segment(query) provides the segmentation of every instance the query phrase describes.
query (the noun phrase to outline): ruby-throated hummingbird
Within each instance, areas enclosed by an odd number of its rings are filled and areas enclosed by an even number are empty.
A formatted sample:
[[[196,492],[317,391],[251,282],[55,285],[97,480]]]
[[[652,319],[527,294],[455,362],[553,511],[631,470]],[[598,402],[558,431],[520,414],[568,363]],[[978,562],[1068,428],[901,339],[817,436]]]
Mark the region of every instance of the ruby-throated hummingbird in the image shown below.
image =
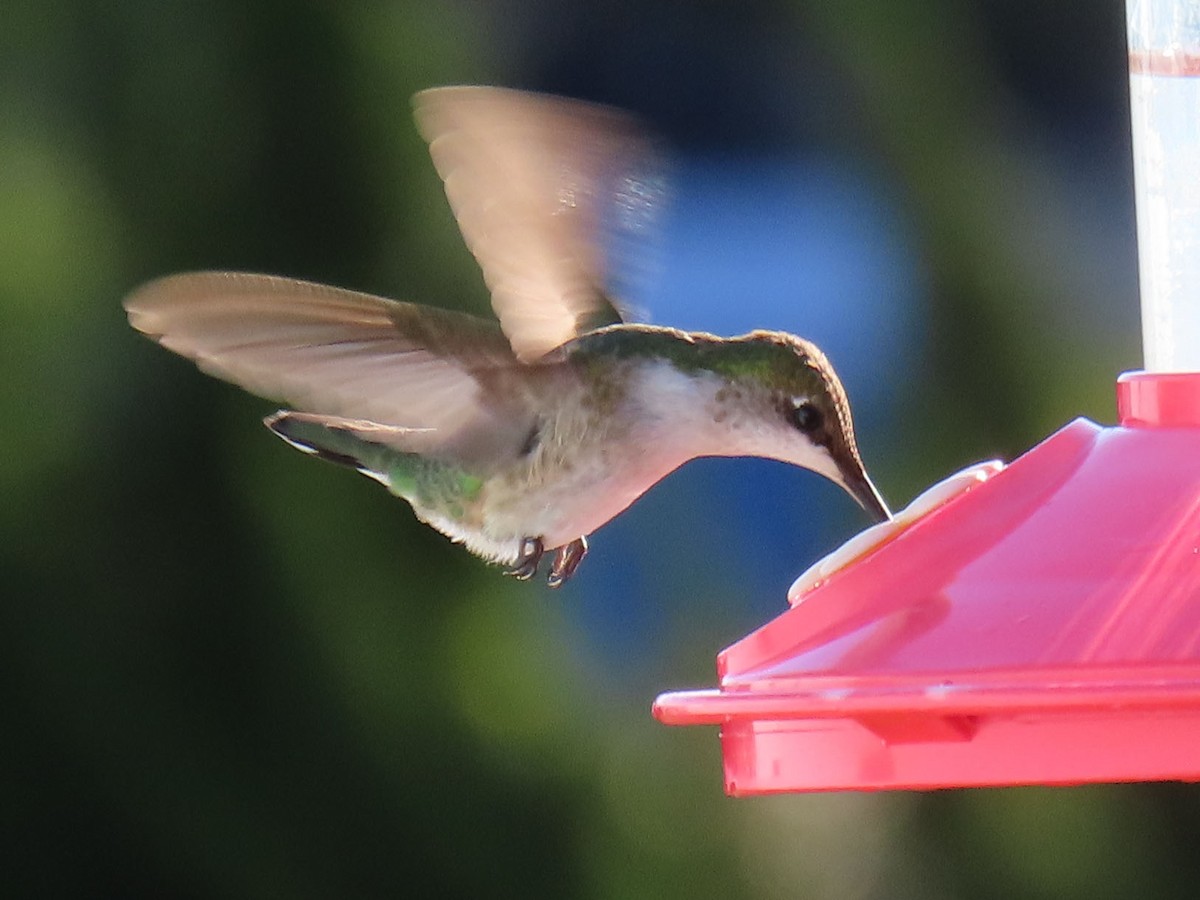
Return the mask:
[[[533,577],[544,553],[555,551],[547,582],[553,587],[567,581],[587,552],[587,537],[681,464],[702,456],[760,456],[812,469],[841,485],[876,519],[888,519],[888,508],[866,474],[856,446],[847,396],[830,363],[814,344],[788,334],[761,330],[731,338],[625,322],[606,292],[601,234],[606,206],[636,217],[653,196],[643,183],[619,176],[653,154],[653,145],[626,115],[601,106],[497,88],[454,87],[422,91],[414,100],[416,115],[464,238],[482,268],[499,322],[284,278],[230,273],[184,274],[153,281],[124,301],[133,326],[210,373],[294,408],[267,416],[266,426],[297,448],[368,474],[410,503],[420,519],[522,579]]]

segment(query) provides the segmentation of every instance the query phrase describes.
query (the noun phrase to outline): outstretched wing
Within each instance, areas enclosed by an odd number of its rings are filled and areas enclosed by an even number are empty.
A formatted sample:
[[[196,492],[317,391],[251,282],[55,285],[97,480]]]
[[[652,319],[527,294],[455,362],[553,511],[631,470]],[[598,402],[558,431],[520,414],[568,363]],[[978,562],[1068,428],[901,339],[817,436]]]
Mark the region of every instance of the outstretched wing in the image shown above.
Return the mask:
[[[519,359],[529,362],[582,333],[623,319],[605,294],[604,217],[607,212],[626,217],[644,216],[659,199],[655,184],[640,177],[655,172],[654,149],[630,117],[609,108],[572,100],[491,87],[448,87],[423,91],[414,97],[415,115],[464,238],[481,267],[502,327]]]
[[[259,395],[287,403],[302,411],[371,421],[395,428],[397,446],[416,452],[443,452],[466,459],[517,453],[535,422],[527,385],[531,371],[517,361],[501,330],[493,323],[460,313],[424,307],[292,279],[233,273],[198,273],[172,276],[151,282],[130,295],[124,303],[132,325],[169,349],[195,361],[201,369]]]

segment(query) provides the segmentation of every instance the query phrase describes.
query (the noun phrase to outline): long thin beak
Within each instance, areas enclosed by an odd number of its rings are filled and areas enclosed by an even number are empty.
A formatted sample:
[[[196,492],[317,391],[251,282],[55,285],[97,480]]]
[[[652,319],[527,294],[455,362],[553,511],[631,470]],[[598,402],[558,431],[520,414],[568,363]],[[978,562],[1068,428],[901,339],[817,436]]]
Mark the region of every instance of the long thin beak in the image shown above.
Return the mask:
[[[854,499],[878,522],[889,521],[892,517],[886,503],[865,472],[861,470],[845,477],[844,486]]]

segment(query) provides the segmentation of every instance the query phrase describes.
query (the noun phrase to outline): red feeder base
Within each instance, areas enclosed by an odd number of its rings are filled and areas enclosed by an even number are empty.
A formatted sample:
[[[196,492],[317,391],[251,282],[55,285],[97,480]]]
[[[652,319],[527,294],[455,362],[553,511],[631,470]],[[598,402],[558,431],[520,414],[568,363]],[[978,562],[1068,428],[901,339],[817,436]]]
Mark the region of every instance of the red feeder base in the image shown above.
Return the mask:
[[[655,701],[654,714],[668,724],[720,724],[727,792],[738,795],[811,790],[915,788],[1200,778],[1200,374],[1127,373],[1118,381],[1119,427],[1103,428],[1083,418],[1074,421],[985,482],[939,507],[809,592],[798,605],[719,654],[720,689],[664,694]]]

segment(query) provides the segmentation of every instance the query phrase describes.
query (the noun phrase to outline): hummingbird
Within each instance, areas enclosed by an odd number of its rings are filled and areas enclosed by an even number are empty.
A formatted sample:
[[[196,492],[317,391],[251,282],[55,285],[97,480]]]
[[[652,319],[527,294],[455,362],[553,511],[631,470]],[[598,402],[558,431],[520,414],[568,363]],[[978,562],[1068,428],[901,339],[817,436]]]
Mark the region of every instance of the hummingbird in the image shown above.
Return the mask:
[[[658,145],[631,116],[605,106],[503,88],[464,86],[429,89],[414,96],[415,115],[465,242],[483,271],[497,320],[277,276],[205,271],[164,277],[135,290],[123,303],[133,327],[213,375],[288,406],[263,420],[272,432],[301,451],[363,472],[409,503],[419,519],[522,580],[534,578],[545,555],[553,554],[545,580],[554,588],[571,578],[588,551],[588,537],[675,469],[697,457],[755,456],[779,460],[817,472],[843,487],[876,521],[891,518],[887,505],[868,477],[857,448],[847,394],[820,348],[787,332],[759,330],[731,338],[635,322],[608,293],[602,236],[607,208],[615,206],[636,232],[658,196],[653,184],[632,174],[654,161]]]

